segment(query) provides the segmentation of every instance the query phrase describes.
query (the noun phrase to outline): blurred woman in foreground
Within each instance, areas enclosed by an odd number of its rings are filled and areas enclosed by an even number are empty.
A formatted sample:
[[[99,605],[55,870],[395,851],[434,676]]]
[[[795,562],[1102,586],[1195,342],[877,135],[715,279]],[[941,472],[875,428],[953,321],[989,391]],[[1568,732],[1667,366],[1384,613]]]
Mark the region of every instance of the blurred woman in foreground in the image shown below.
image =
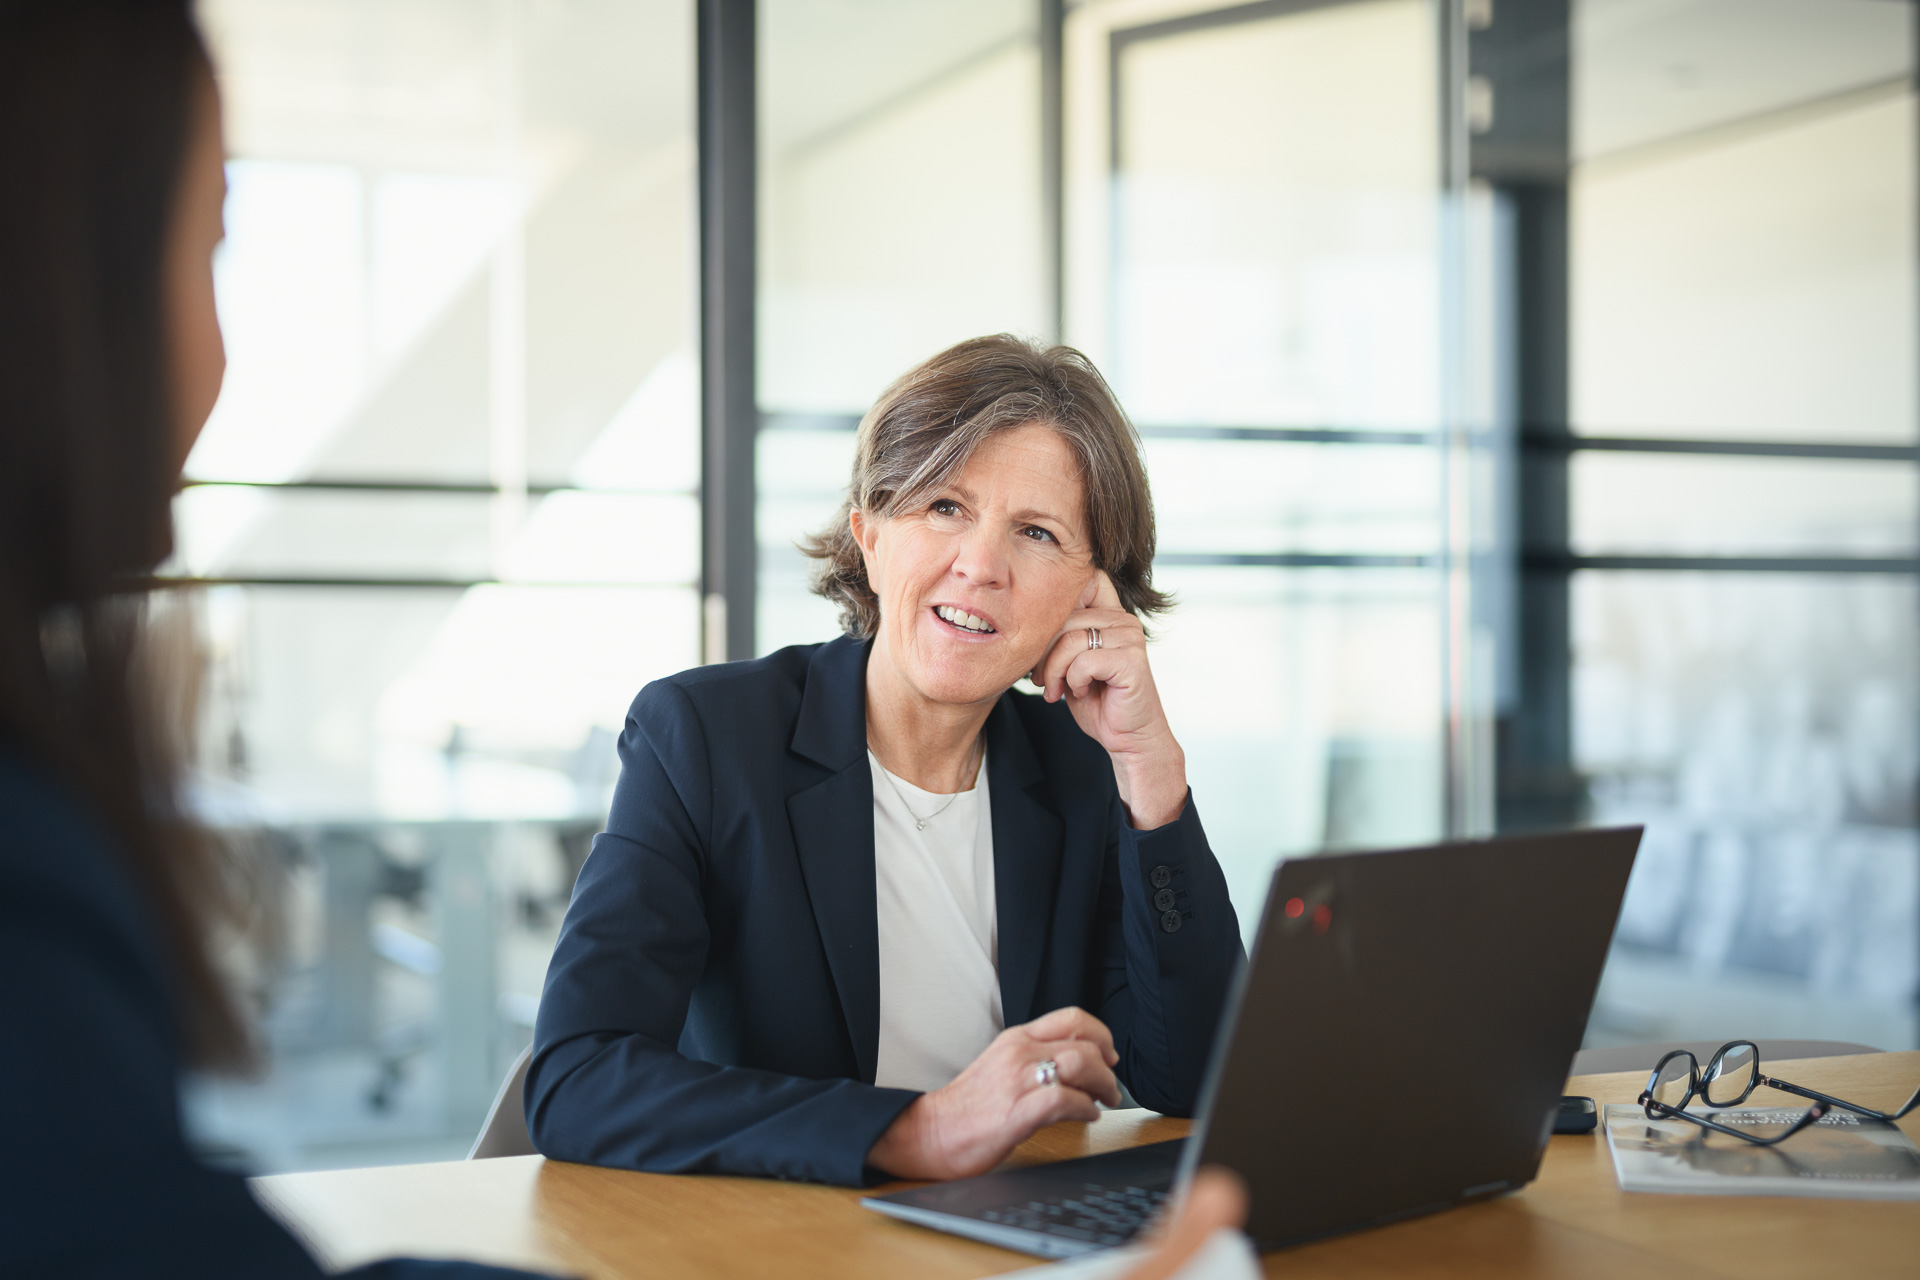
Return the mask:
[[[214,307],[211,256],[222,235],[223,163],[217,92],[185,0],[0,0],[0,548],[0,1029],[0,1094],[11,1106],[0,1174],[0,1274],[137,1277],[320,1277],[320,1267],[252,1198],[242,1178],[205,1168],[186,1146],[174,1092],[182,1066],[233,1067],[250,1057],[248,1024],[221,981],[211,948],[229,891],[214,849],[177,810],[179,725],[168,722],[143,675],[143,603],[127,582],[153,570],[171,550],[170,502],[187,455],[216,400],[226,364]],[[359,1276],[502,1277],[526,1274],[465,1263],[383,1262]],[[1157,1264],[1169,1271],[1196,1246],[1177,1235]]]
[[[237,1066],[249,1057],[249,1031],[210,954],[227,887],[211,841],[198,837],[176,808],[179,725],[166,722],[143,675],[143,602],[125,580],[152,570],[171,550],[170,503],[185,457],[219,394],[225,360],[214,308],[211,255],[222,234],[223,158],[215,82],[183,0],[0,0],[0,551],[0,1029],[0,1095],[10,1102],[7,1155],[0,1168],[0,1274],[73,1277],[320,1277],[320,1267],[251,1197],[242,1178],[203,1167],[184,1143],[174,1090],[182,1065]],[[388,1262],[361,1271],[361,1276],[523,1276],[473,1264]]]

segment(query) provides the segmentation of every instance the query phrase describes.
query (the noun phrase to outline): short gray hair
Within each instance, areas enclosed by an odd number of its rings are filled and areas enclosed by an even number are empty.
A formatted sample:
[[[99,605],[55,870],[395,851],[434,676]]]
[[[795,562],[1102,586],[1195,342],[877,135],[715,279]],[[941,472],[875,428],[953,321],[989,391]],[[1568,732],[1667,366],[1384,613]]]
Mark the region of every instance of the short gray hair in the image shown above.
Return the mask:
[[[908,371],[887,388],[861,421],[850,486],[833,524],[801,542],[800,549],[815,560],[811,589],[839,605],[844,632],[863,639],[877,631],[880,606],[849,524],[855,508],[878,518],[892,515],[953,480],[985,439],[1032,423],[1050,427],[1076,456],[1086,497],[1085,520],[1094,564],[1108,574],[1125,609],[1147,617],[1170,608],[1172,600],[1151,585],[1156,536],[1151,496],[1137,433],[1105,380],[1085,355],[1070,346],[1046,346],[1002,333],[958,343]]]

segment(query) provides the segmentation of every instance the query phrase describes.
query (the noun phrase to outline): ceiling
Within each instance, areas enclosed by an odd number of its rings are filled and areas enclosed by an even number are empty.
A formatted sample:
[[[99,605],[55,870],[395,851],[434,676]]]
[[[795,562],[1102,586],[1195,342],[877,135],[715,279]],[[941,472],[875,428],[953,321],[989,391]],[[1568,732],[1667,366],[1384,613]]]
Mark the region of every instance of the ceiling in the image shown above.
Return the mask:
[[[1912,7],[1903,0],[1574,0],[1573,143],[1577,160],[1613,155],[1861,91],[1892,90],[1912,72]]]

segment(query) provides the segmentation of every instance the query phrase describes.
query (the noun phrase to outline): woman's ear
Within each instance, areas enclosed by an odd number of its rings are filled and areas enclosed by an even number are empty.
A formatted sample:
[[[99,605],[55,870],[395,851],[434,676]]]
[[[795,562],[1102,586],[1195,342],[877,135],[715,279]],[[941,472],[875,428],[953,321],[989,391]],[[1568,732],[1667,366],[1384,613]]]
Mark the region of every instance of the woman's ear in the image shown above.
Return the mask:
[[[850,509],[848,518],[850,533],[860,550],[869,586],[877,591],[876,572],[876,546],[880,521],[868,518],[862,510],[856,507]]]

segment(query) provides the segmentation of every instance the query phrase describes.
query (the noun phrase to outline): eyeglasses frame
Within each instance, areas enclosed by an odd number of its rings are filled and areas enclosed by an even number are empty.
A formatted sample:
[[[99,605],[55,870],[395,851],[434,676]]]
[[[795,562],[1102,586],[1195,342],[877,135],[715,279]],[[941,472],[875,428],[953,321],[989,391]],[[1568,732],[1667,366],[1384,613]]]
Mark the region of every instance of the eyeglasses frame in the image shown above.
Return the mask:
[[[1646,1087],[1637,1100],[1648,1120],[1667,1118],[1684,1120],[1710,1131],[1726,1134],[1757,1146],[1775,1145],[1811,1126],[1828,1113],[1829,1105],[1818,1101],[1801,1117],[1782,1133],[1769,1137],[1758,1136],[1688,1112],[1684,1108],[1697,1096],[1702,1097],[1702,1076],[1698,1060],[1690,1051],[1682,1049],[1663,1054],[1650,1073]],[[1667,1064],[1677,1058],[1685,1058],[1688,1065],[1687,1090],[1678,1108],[1656,1100],[1653,1093]],[[1730,1046],[1745,1042],[1730,1042]]]
[[[1717,1109],[1737,1106],[1747,1101],[1756,1088],[1762,1085],[1832,1107],[1837,1107],[1873,1120],[1892,1123],[1920,1107],[1920,1087],[1898,1110],[1888,1113],[1867,1108],[1761,1073],[1757,1044],[1750,1040],[1738,1040],[1725,1043],[1715,1052],[1702,1075],[1701,1097],[1708,1107]],[[1714,1078],[1714,1069],[1728,1052],[1745,1045],[1753,1050],[1754,1060],[1749,1070],[1750,1078],[1746,1087],[1737,1098],[1726,1102],[1714,1102],[1704,1091],[1705,1082]]]

